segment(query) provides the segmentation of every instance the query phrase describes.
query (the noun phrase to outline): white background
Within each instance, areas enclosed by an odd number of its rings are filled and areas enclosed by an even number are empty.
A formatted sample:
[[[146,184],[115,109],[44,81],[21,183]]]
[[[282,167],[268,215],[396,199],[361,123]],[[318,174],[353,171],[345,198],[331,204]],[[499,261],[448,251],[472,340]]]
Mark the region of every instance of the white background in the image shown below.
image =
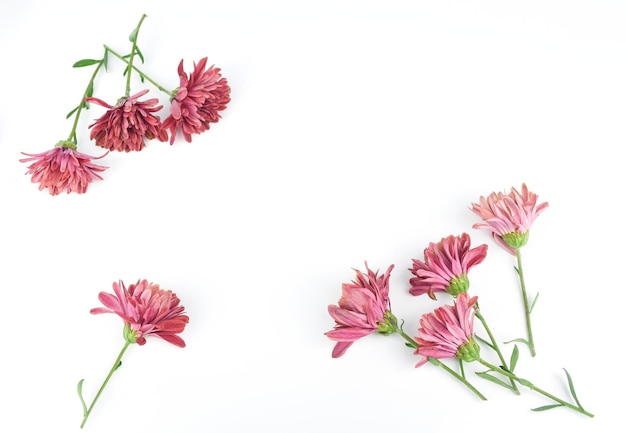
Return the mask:
[[[177,293],[190,316],[184,350],[153,338],[143,347],[131,346],[87,422],[85,432],[377,432],[524,431],[619,432],[623,413],[624,180],[623,156],[626,110],[626,5],[620,1],[204,1],[7,1],[0,6],[1,100],[0,107],[0,157],[3,342],[0,352],[0,432],[78,431],[82,415],[75,384],[84,377],[84,395],[90,401],[123,345],[121,320],[115,315],[90,316],[100,291],[111,291],[112,281],[145,278]],[[326,310],[365,262],[382,272],[392,263],[391,305],[410,335],[416,334],[420,316],[450,299],[442,294],[438,302],[408,295],[411,258],[421,259],[428,242],[468,231],[475,245],[489,244],[487,260],[470,272],[471,287],[499,341],[525,336],[513,257],[497,247],[486,232],[471,229],[478,219],[468,208],[481,196],[525,183],[551,206],[536,221],[523,257],[529,293],[541,293],[533,316],[538,356],[532,359],[523,346],[516,372],[556,395],[567,398],[563,366],[572,374],[581,403],[597,417],[590,419],[564,408],[536,414],[529,409],[551,402],[525,389],[520,397],[472,375],[478,366],[467,366],[472,381],[490,400],[484,403],[443,372],[430,364],[414,370],[417,359],[398,337],[370,336],[354,344],[341,359],[331,359],[332,342],[323,335],[335,325]],[[131,49],[127,37],[145,12],[148,16],[138,36],[147,72],[169,89],[178,86],[177,65],[184,58],[187,72],[203,57],[222,69],[232,88],[232,99],[220,122],[188,144],[151,142],[140,153],[108,155],[99,162],[111,168],[82,195],[51,196],[30,182],[20,152],[41,153],[68,136],[72,123],[64,117],[78,102],[92,70],[71,68],[79,58],[99,58],[104,43],[123,53]],[[123,67],[112,59],[110,72],[97,78],[95,95],[112,103],[124,93]],[[89,140],[88,125],[105,110],[95,105],[80,119],[79,150],[95,156],[103,152]],[[148,86],[165,104],[168,96]],[[144,87],[134,80],[133,92]]]

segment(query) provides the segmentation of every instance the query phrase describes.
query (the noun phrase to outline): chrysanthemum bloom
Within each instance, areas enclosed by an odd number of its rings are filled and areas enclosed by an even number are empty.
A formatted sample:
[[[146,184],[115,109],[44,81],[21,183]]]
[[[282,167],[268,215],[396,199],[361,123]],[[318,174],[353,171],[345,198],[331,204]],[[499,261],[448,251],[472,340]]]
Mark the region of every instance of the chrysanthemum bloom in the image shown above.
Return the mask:
[[[39,191],[48,188],[50,195],[56,195],[64,191],[68,193],[73,192],[80,194],[86,192],[88,186],[95,178],[103,179],[98,173],[107,169],[108,167],[95,164],[93,160],[101,158],[107,154],[98,157],[94,157],[78,152],[75,145],[68,141],[60,141],[52,150],[36,154],[21,153],[29,157],[18,160],[24,163],[31,162],[26,173],[31,175],[31,182],[40,184]]]
[[[473,203],[471,210],[485,222],[473,224],[473,228],[484,229],[491,231],[493,237],[497,244],[501,246],[515,256],[515,249],[520,248],[528,242],[529,229],[539,214],[549,206],[547,202],[537,205],[537,195],[529,191],[526,184],[522,184],[521,194],[514,187],[509,194],[492,192],[488,197],[480,197],[479,203]]]
[[[180,303],[179,299],[173,292],[160,289],[159,285],[153,284],[144,279],[130,285],[127,289],[123,282],[113,283],[114,294],[103,292],[99,293],[99,299],[106,308],[99,307],[91,310],[91,314],[114,313],[121,317],[125,324],[124,335],[127,341],[141,345],[146,343],[145,337],[151,335],[159,337],[179,347],[185,347],[185,343],[182,338],[177,335],[183,331],[189,320],[188,316],[183,314],[184,308]]]
[[[219,112],[225,109],[227,104],[230,100],[230,88],[226,79],[221,76],[220,69],[212,66],[205,70],[208,58],[203,58],[196,66],[195,62],[193,72],[187,76],[183,68],[183,60],[179,63],[178,72],[180,79],[180,84],[171,102],[170,115],[163,121],[163,127],[170,130],[170,144],[174,143],[178,131],[180,130],[185,140],[191,142],[193,134],[199,134],[209,129],[211,123],[217,122],[221,117]]]
[[[414,339],[419,344],[414,354],[425,356],[417,363],[416,368],[427,362],[428,357],[439,359],[456,357],[464,361],[469,362],[479,359],[480,348],[474,338],[473,325],[477,297],[470,298],[466,291],[458,295],[453,306],[447,305],[437,308],[434,312],[423,315],[420,321],[419,336]]]
[[[372,333],[377,332],[387,336],[397,331],[397,321],[391,312],[389,296],[389,278],[393,265],[389,267],[385,274],[380,276],[368,268],[366,262],[366,274],[356,270],[356,279],[350,283],[342,283],[342,295],[337,305],[329,305],[328,312],[336,323],[335,328],[324,334],[330,339],[337,342],[332,353],[332,358],[337,358],[343,355],[348,348],[357,340]]]
[[[86,101],[96,103],[108,109],[106,113],[89,126],[91,130],[90,138],[99,146],[110,150],[130,152],[142,150],[145,146],[145,139],[151,140],[155,138],[163,142],[168,141],[167,131],[163,128],[160,118],[151,113],[158,112],[163,106],[158,104],[158,99],[154,98],[143,101],[137,99],[149,92],[147,88],[136,94],[120,99],[114,107],[98,98],[87,98]]]
[[[415,277],[410,279],[410,293],[416,296],[426,294],[432,299],[436,299],[435,292],[447,292],[454,296],[469,289],[469,280],[467,274],[470,269],[484,260],[487,253],[487,245],[484,244],[470,250],[471,241],[470,237],[466,232],[458,236],[451,235],[436,243],[431,243],[424,251],[424,261],[413,259],[413,266],[409,269]]]

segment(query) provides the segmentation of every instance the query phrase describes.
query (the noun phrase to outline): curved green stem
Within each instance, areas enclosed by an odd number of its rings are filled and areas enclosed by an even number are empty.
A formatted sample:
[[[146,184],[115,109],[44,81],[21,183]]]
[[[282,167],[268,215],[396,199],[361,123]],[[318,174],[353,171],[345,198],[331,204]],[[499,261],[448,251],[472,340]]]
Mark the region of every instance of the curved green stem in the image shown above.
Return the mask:
[[[130,96],[130,85],[131,73],[130,73],[133,68],[133,61],[136,53],[137,45],[137,39],[138,33],[143,21],[147,15],[143,14],[137,26],[130,36],[130,39],[132,43],[132,47],[128,62],[128,71],[126,79],[126,85],[125,96],[128,97]]]
[[[93,92],[94,82],[95,78],[103,65],[104,66],[105,56],[96,63],[97,65],[93,73],[83,94],[79,105],[75,108],[74,112],[74,116],[75,116],[72,128],[67,140],[75,145],[77,145],[76,131],[80,115],[83,109],[87,107],[85,100],[86,98],[91,96]]]
[[[576,406],[561,399],[534,385],[527,380],[520,378],[514,374],[499,367],[493,365],[479,357],[478,361],[483,365],[493,371],[501,374],[511,379],[516,381],[522,385],[527,387],[534,391],[539,393],[558,403],[559,405],[567,407],[585,415],[589,417],[594,417],[593,414],[585,410],[580,406]]]
[[[528,345],[532,356],[534,357],[536,354],[530,316],[531,316],[531,309],[528,300],[525,284],[521,258],[521,249],[516,247],[517,268],[517,272],[519,277],[523,300],[524,304],[526,324],[527,331]]]
[[[103,47],[110,53],[125,63],[131,68],[136,72],[144,79],[148,81],[161,91],[167,94],[171,97],[175,95],[176,91],[170,91],[165,88],[158,83],[153,79],[135,66],[130,64],[129,60],[125,59],[123,56],[116,52],[106,45]]]
[[[488,335],[491,342],[491,346],[497,354],[502,366],[509,371],[509,367],[501,352],[501,351],[486,321],[480,311],[480,309],[477,302],[476,306],[477,306],[475,315],[481,322]],[[514,380],[510,379],[511,386],[513,390],[513,392],[519,395],[520,393]]]
[[[82,389],[82,379],[79,383],[78,390],[80,399],[82,404],[83,404],[84,414],[83,420],[80,426],[81,430],[86,422],[94,406],[113,374],[119,367],[121,364],[121,360],[126,350],[131,343],[128,341],[126,341],[124,346],[118,356],[107,376],[102,384],[95,397],[88,409],[85,410],[85,406],[81,391]]]

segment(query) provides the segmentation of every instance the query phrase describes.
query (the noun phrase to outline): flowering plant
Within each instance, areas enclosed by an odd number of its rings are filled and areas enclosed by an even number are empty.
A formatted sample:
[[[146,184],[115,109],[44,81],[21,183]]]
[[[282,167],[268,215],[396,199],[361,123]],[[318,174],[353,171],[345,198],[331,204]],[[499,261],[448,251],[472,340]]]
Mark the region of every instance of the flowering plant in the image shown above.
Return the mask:
[[[188,316],[184,314],[184,308],[176,294],[168,290],[162,290],[158,285],[151,283],[144,279],[132,284],[127,288],[122,281],[113,284],[113,294],[104,292],[99,293],[99,299],[105,307],[91,308],[91,314],[115,313],[124,321],[123,332],[125,343],[116,360],[89,407],[88,408],[82,394],[83,378],[78,383],[78,393],[83,409],[83,420],[80,427],[84,426],[94,406],[114,372],[121,366],[121,360],[128,347],[132,344],[144,345],[148,336],[158,337],[178,347],[185,348],[185,342],[179,335],[185,328],[189,320]]]
[[[39,183],[39,190],[47,189],[52,196],[65,192],[84,193],[95,178],[102,179],[100,173],[109,167],[96,164],[94,160],[102,159],[109,151],[127,152],[140,151],[146,147],[146,141],[155,139],[173,145],[179,134],[189,143],[194,135],[207,131],[212,123],[218,122],[230,99],[230,88],[226,78],[222,77],[220,69],[213,66],[207,67],[207,57],[194,64],[193,70],[188,76],[183,67],[183,59],[178,66],[179,87],[171,91],[158,83],[137,66],[137,60],[144,62],[144,56],[137,43],[139,30],[146,16],[145,13],[130,35],[131,49],[129,54],[122,55],[105,44],[101,59],[82,59],[74,63],[73,68],[95,67],[78,104],[67,114],[66,118],[75,117],[68,138],[61,140],[51,150],[34,154],[21,152],[28,157],[19,160],[24,163],[31,163],[26,173],[30,175],[32,183]],[[94,96],[95,80],[99,73],[107,68],[110,57],[114,57],[125,64],[125,93],[112,104]],[[97,157],[78,152],[78,136],[77,131],[81,114],[90,108],[91,102],[107,109],[103,115],[90,124],[90,139],[107,151]],[[158,114],[164,107],[157,98],[142,99],[150,90],[145,88],[131,94],[131,77],[136,73],[142,84],[147,81],[168,96],[169,112],[163,122]]]
[[[409,280],[409,292],[415,296],[424,295],[436,300],[436,293],[444,293],[452,298],[452,303],[437,308],[421,317],[415,338],[410,336],[403,329],[404,320],[398,320],[392,311],[389,295],[389,278],[394,265],[390,266],[381,277],[365,264],[366,272],[356,271],[356,279],[342,286],[342,295],[337,305],[329,305],[328,312],[335,322],[334,328],[324,334],[336,343],[332,353],[333,358],[341,357],[354,342],[370,334],[378,333],[386,336],[399,334],[410,349],[419,357],[416,368],[428,363],[441,368],[468,388],[483,401],[487,399],[470,380],[466,374],[464,364],[475,362],[482,365],[487,370],[475,372],[478,377],[501,386],[516,394],[520,394],[520,387],[526,387],[549,399],[552,403],[531,410],[541,411],[562,407],[568,408],[590,417],[595,416],[583,408],[577,397],[571,376],[565,369],[571,401],[555,396],[515,373],[520,353],[516,343],[509,356],[505,356],[479,305],[478,297],[469,295],[470,281],[467,273],[486,258],[488,245],[481,245],[472,249],[470,236],[465,232],[458,236],[452,235],[430,243],[424,251],[424,259],[412,259],[412,267],[408,269],[413,276]],[[474,224],[474,228],[490,230],[498,244],[517,257],[516,271],[520,280],[525,308],[528,339],[518,338],[508,342],[527,344],[534,358],[536,353],[530,325],[530,312],[538,297],[529,304],[524,281],[519,250],[528,240],[530,227],[540,213],[548,207],[548,203],[537,204],[537,196],[523,184],[520,192],[514,189],[510,194],[494,193],[474,204],[471,210],[483,219],[483,223]],[[480,323],[488,338],[479,337],[475,328],[475,317]],[[485,359],[489,353],[498,359],[496,364]],[[450,360],[455,361],[455,366],[449,366]]]

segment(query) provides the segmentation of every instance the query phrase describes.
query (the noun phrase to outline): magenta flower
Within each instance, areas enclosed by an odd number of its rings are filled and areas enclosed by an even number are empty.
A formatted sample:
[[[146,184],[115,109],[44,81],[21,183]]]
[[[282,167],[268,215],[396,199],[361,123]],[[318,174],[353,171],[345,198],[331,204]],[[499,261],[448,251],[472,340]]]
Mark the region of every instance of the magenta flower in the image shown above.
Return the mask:
[[[23,163],[32,162],[26,173],[31,175],[31,182],[40,184],[39,191],[48,188],[50,195],[57,195],[65,190],[68,194],[72,192],[80,194],[86,192],[88,186],[95,178],[103,179],[98,173],[107,169],[108,167],[95,164],[93,160],[101,158],[107,154],[98,157],[94,157],[75,151],[76,147],[73,143],[62,141],[52,149],[42,153],[35,154],[21,153],[29,157],[18,160]]]
[[[187,76],[183,68],[183,60],[179,63],[178,72],[180,79],[180,83],[175,95],[171,101],[170,114],[163,122],[163,127],[170,130],[170,144],[174,143],[178,131],[180,130],[185,140],[191,142],[191,134],[199,134],[209,129],[211,123],[217,122],[220,118],[219,112],[225,109],[227,104],[230,100],[230,88],[226,79],[221,76],[220,69],[212,66],[205,70],[207,60],[205,56],[196,66],[194,61],[194,71]]]
[[[439,359],[456,357],[468,362],[479,359],[480,348],[474,339],[473,322],[477,297],[469,298],[468,292],[462,292],[456,297],[454,306],[448,305],[437,308],[434,312],[423,315],[420,321],[419,336],[414,339],[419,344],[414,354],[424,356],[415,367],[420,366],[427,362],[428,357]]]
[[[336,323],[334,329],[324,334],[329,338],[337,342],[332,353],[332,358],[337,358],[343,355],[350,346],[357,340],[372,333],[377,332],[388,335],[396,331],[396,321],[390,311],[389,288],[389,278],[393,265],[389,266],[384,275],[380,276],[368,268],[366,263],[367,275],[360,271],[356,270],[356,279],[350,283],[343,283],[342,288],[342,295],[337,305],[329,305],[328,312]]]
[[[168,139],[167,132],[162,126],[160,118],[151,113],[158,112],[163,106],[157,105],[158,99],[154,98],[139,102],[138,98],[149,92],[147,88],[136,94],[119,100],[116,105],[112,106],[98,98],[86,98],[85,102],[94,102],[108,109],[106,113],[88,127],[93,128],[89,137],[99,146],[114,151],[141,151],[145,146],[145,139],[150,140],[156,138],[164,143]]]
[[[525,245],[528,239],[529,229],[539,214],[549,206],[547,202],[537,205],[537,195],[529,191],[526,184],[522,184],[522,190],[520,194],[514,187],[508,195],[493,192],[487,197],[480,196],[479,203],[473,203],[471,210],[485,222],[473,224],[473,228],[490,230],[496,243],[515,256],[515,250]]]
[[[114,294],[103,292],[99,293],[99,299],[106,308],[99,307],[91,310],[91,314],[114,313],[121,317],[125,323],[125,336],[127,341],[141,345],[146,343],[145,337],[151,335],[159,337],[179,347],[185,347],[185,343],[182,338],[177,335],[183,331],[189,320],[188,316],[183,314],[184,308],[180,303],[179,299],[173,292],[160,289],[159,285],[148,283],[145,279],[130,285],[127,289],[122,281],[113,284]]]
[[[467,291],[469,287],[468,271],[474,266],[480,263],[485,259],[487,252],[487,245],[483,245],[470,249],[471,240],[467,232],[457,236],[449,236],[436,243],[431,243],[424,251],[424,261],[413,259],[413,266],[409,269],[414,276],[409,281],[411,294],[416,296],[426,294],[432,299],[436,299],[435,292],[447,292],[454,296]]]

